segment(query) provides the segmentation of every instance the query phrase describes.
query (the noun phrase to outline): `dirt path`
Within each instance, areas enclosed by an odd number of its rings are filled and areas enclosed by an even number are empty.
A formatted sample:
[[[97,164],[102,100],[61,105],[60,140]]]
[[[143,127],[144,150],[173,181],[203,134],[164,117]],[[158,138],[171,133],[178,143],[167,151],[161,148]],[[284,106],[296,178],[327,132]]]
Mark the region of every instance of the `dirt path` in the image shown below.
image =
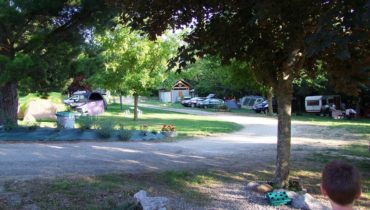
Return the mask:
[[[169,109],[173,111],[184,112],[192,114],[205,115],[221,120],[235,122],[241,124],[244,128],[238,132],[211,137],[193,138],[171,143],[164,142],[160,143],[142,142],[91,142],[69,143],[0,143],[0,180],[15,179],[25,179],[39,177],[74,175],[90,175],[119,172],[138,173],[146,171],[156,171],[195,168],[199,169],[208,168],[238,169],[252,167],[259,164],[273,163],[276,155],[276,119],[263,117],[236,116],[227,113],[223,114],[178,109],[180,110]],[[293,158],[298,157],[305,153],[325,147],[345,144],[350,140],[340,135],[333,136],[313,135],[323,128],[301,124],[293,124]],[[307,132],[311,133],[315,138],[310,137]]]

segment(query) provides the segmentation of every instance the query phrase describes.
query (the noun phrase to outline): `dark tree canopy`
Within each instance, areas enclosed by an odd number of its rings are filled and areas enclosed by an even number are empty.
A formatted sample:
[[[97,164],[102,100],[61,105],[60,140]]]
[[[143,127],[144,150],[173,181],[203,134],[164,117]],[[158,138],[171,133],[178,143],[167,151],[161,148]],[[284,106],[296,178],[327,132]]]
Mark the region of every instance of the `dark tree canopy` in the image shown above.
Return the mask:
[[[17,92],[19,86],[25,91],[34,91],[46,92],[62,87],[70,77],[71,72],[75,71],[74,67],[76,60],[82,49],[83,44],[88,37],[90,28],[89,23],[97,22],[108,16],[109,12],[103,13],[106,8],[104,2],[96,0],[83,0],[79,1],[63,0],[0,0],[0,115],[0,125],[6,121],[16,123],[16,118],[18,101]]]
[[[290,156],[291,126],[291,103],[293,91],[293,80],[298,77],[303,70],[309,75],[314,77],[316,73],[314,66],[319,59],[323,62],[324,69],[336,84],[337,88],[345,89],[350,88],[355,95],[360,84],[366,82],[369,77],[368,67],[370,45],[369,32],[370,23],[369,21],[370,1],[352,1],[284,0],[280,1],[268,0],[218,0],[182,1],[160,0],[147,1],[111,0],[109,3],[123,9],[122,20],[130,22],[132,26],[148,32],[154,38],[170,27],[174,29],[188,27],[192,29],[185,39],[186,45],[179,48],[177,57],[173,61],[173,67],[184,68],[187,64],[195,61],[195,57],[209,54],[220,56],[225,63],[233,59],[250,62],[257,78],[274,88],[278,103],[278,138],[275,178],[275,184],[286,187],[288,183]]]

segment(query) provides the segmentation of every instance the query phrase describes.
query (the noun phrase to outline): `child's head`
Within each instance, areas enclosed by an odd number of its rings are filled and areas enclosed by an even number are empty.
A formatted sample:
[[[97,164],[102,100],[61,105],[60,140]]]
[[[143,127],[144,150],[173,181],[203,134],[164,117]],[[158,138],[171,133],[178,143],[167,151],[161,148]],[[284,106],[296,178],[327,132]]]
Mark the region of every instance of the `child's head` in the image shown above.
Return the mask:
[[[360,176],[358,170],[353,166],[349,164],[342,161],[332,161],[326,165],[322,174],[322,178],[321,189],[324,195],[327,195],[330,199],[332,201],[342,206],[345,206],[353,203],[355,199],[359,198],[361,194],[361,189]]]

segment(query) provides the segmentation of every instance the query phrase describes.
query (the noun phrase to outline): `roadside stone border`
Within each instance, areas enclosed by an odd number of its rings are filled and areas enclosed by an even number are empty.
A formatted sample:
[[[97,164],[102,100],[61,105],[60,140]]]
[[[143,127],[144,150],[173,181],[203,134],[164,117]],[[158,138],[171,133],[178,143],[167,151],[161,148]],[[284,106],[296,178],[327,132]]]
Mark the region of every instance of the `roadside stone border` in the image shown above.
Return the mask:
[[[35,141],[93,141],[97,140],[114,141],[124,141],[119,139],[119,131],[115,130],[111,132],[111,137],[107,138],[103,138],[99,136],[96,130],[65,129],[58,130],[53,128],[38,128],[35,130],[29,130],[25,128],[18,128],[13,131],[0,131],[0,141],[26,141],[30,142]],[[169,137],[159,132],[155,133],[147,131],[130,130],[131,134],[129,141],[150,141],[161,140]]]

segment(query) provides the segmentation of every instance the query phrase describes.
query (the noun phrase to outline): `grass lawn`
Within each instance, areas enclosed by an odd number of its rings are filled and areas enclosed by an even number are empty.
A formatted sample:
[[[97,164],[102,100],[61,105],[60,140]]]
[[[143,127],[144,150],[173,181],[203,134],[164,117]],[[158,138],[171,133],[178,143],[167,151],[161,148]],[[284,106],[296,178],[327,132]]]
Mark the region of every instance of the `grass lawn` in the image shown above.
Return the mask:
[[[302,116],[293,116],[292,119],[293,122],[302,122],[314,125],[321,126],[325,126],[332,129],[344,129],[349,132],[364,136],[365,137],[369,137],[370,139],[370,119],[361,118],[357,119],[347,120],[348,119],[337,120],[327,117],[323,117],[309,114],[305,114]]]
[[[251,180],[273,180],[274,162],[267,162],[260,165],[251,166],[247,169],[240,169],[240,171],[169,171],[158,173],[126,174],[110,174],[99,176],[66,177],[51,179],[38,179],[27,181],[6,182],[3,189],[7,192],[20,194],[36,204],[42,209],[129,209],[133,202],[133,194],[142,189],[147,190],[151,196],[164,196],[185,201],[197,206],[203,206],[211,199],[213,191],[209,190],[213,185],[228,185],[234,183],[242,185]],[[325,164],[335,159],[342,159],[356,166],[360,171],[362,176],[363,194],[360,200],[355,203],[355,209],[368,209],[370,205],[370,155],[366,141],[370,135],[370,120],[366,119],[344,120],[334,120],[330,118],[309,115],[293,116],[293,122],[304,123],[321,126],[326,126],[330,129],[344,129],[354,134],[364,137],[366,143],[347,145],[318,152],[307,153],[302,157],[293,159],[290,172],[291,177],[298,178],[310,194],[322,197],[319,186],[321,178],[321,172]],[[151,129],[159,130],[163,124],[174,124],[181,136],[208,135],[215,133],[231,132],[240,129],[239,125],[233,123],[218,121],[205,117],[144,108],[140,108],[144,113],[137,122],[132,120],[132,115],[125,117],[118,104],[109,105],[108,111],[98,119],[99,123],[110,123],[114,126],[124,125],[129,128],[134,127],[138,129],[145,124]],[[12,209],[12,207],[6,206],[0,202],[0,209]],[[292,153],[306,152],[301,149],[293,149]],[[123,110],[130,109],[126,105]],[[247,112],[242,114],[251,115]]]
[[[170,198],[173,202],[178,203],[185,202],[187,207],[192,206],[203,207],[211,202],[215,186],[223,186],[234,185],[245,186],[246,182],[257,180],[271,180],[273,177],[273,163],[265,163],[264,165],[247,170],[227,172],[222,170],[194,171],[169,171],[157,173],[125,174],[111,174],[96,176],[89,176],[69,177],[49,179],[37,179],[26,181],[11,181],[5,182],[4,188],[5,192],[19,194],[36,204],[41,209],[80,209],[93,210],[130,209],[134,203],[133,196],[135,193],[142,189],[146,190],[152,196],[165,196]],[[299,178],[304,187],[311,194],[322,199],[326,199],[321,194],[319,188],[321,175],[321,171],[326,162],[330,160],[332,151],[321,155],[313,154],[305,159],[298,161],[293,161],[291,172],[292,177]],[[363,178],[363,195],[360,200],[355,203],[355,209],[367,209],[370,205],[369,189],[370,185],[369,176],[369,166],[364,164],[362,161],[352,160],[351,162],[357,166],[361,171]],[[335,151],[341,154],[347,154],[358,150],[363,151],[356,146],[351,146]],[[11,209],[7,204],[0,203],[0,208]],[[368,157],[368,153],[364,154]],[[185,209],[177,207],[173,208]]]
[[[208,117],[185,114],[140,107],[143,113],[137,121],[133,121],[133,113],[132,106],[124,105],[123,110],[130,110],[131,115],[125,116],[124,111],[121,111],[119,104],[110,104],[107,111],[102,115],[93,118],[94,124],[104,124],[115,129],[119,129],[122,125],[126,129],[133,129],[140,130],[143,125],[147,125],[149,131],[160,131],[164,124],[176,126],[176,130],[179,138],[189,136],[206,136],[221,133],[228,133],[239,130],[242,128],[239,124],[217,120]],[[56,125],[55,121],[45,120],[40,120],[40,126],[45,127],[55,127]],[[76,127],[79,127],[80,120],[76,118]],[[20,125],[26,124],[20,121]]]
[[[147,125],[149,130],[161,131],[160,130],[164,124],[168,125],[172,125],[176,126],[177,133],[181,136],[186,136],[209,135],[217,133],[227,133],[239,130],[243,127],[235,123],[228,122],[216,120],[202,116],[198,116],[192,115],[159,110],[152,109],[148,108],[140,107],[140,109],[144,113],[140,116],[138,121],[133,121],[133,110],[130,110],[131,114],[128,116],[124,116],[124,114],[121,110],[119,104],[112,104],[108,106],[108,111],[99,117],[98,121],[102,123],[107,122],[112,123],[112,126],[117,126],[122,125],[128,128],[132,128],[139,129],[143,125]],[[130,109],[131,106],[124,105],[124,110]]]
[[[164,196],[179,199],[185,199],[185,201],[200,206],[204,205],[209,200],[209,196],[199,190],[199,187],[206,187],[216,183],[232,180],[235,175],[216,172],[208,172],[200,171],[196,172],[184,171],[168,171],[160,173],[148,173],[131,175],[129,174],[112,174],[97,176],[86,176],[50,179],[36,179],[28,181],[6,182],[4,188],[6,192],[19,194],[27,197],[27,200],[31,201],[37,205],[41,209],[82,209],[95,210],[130,209],[134,202],[133,195],[137,192],[142,189],[146,190],[152,196]],[[0,203],[0,209],[12,209],[6,204]]]

